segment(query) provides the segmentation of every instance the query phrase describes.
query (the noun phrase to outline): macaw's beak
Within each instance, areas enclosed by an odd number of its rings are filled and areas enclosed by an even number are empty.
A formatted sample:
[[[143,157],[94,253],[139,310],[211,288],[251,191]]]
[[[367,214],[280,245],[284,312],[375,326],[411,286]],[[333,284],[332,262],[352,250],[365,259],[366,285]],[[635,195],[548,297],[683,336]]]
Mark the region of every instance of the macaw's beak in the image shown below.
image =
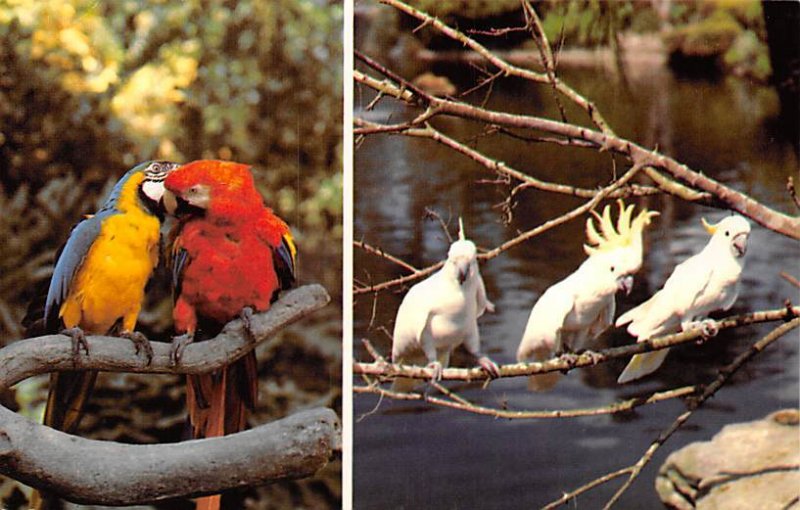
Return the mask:
[[[167,213],[174,216],[176,211],[178,207],[178,203],[177,198],[174,193],[167,189],[165,189],[162,199],[163,204],[165,209]]]
[[[624,291],[625,295],[629,295],[631,291],[633,286],[634,280],[633,276],[627,275],[628,276],[621,277],[617,279],[617,291]]]
[[[743,232],[736,235],[733,239],[732,243],[735,251],[738,257],[742,257],[746,254],[747,248],[747,242],[749,237],[749,233]]]
[[[176,217],[180,217],[192,215],[201,216],[205,213],[205,208],[195,205],[186,199],[181,195],[177,195],[168,189],[165,189],[162,200],[164,208],[169,215]],[[201,197],[196,201],[201,202],[206,198],[205,197]]]

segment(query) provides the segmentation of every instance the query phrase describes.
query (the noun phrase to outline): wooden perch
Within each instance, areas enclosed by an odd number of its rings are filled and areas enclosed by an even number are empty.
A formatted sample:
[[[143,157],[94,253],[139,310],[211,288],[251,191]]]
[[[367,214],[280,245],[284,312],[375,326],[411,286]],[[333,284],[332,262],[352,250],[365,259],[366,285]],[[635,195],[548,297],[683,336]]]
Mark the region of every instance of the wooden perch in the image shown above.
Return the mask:
[[[340,427],[335,412],[322,408],[305,411],[272,423],[225,437],[196,440],[166,445],[132,445],[78,438],[36,423],[0,406],[0,473],[37,488],[55,492],[69,501],[107,505],[140,504],[180,497],[191,497],[280,480],[309,476],[324,467],[335,451],[341,450]],[[73,355],[71,339],[63,335],[50,335],[16,342],[0,350],[0,388],[5,388],[34,375],[61,370],[90,369],[121,372],[198,374],[214,370],[233,362],[288,325],[325,306],[331,299],[321,285],[309,285],[287,292],[266,312],[253,316],[251,323],[256,342],[250,342],[243,333],[241,319],[230,322],[216,338],[187,346],[178,366],[170,365],[170,343],[156,342],[152,343],[154,354],[151,363],[135,353],[133,344],[126,338],[88,336],[89,354]]]
[[[614,347],[591,353],[587,352],[579,355],[566,355],[541,362],[518,363],[499,366],[500,377],[513,377],[534,375],[558,371],[564,372],[577,368],[591,366],[613,359],[659,350],[695,341],[703,336],[700,328],[663,336],[645,341],[619,347]],[[370,363],[353,361],[353,373],[357,375],[375,376],[389,378],[401,377],[419,379],[430,379],[433,374],[432,369],[420,366],[394,364],[381,359]],[[788,306],[783,308],[756,312],[742,315],[732,316],[715,321],[719,331],[751,324],[791,319],[800,316],[800,306]],[[488,376],[481,367],[474,368],[447,368],[441,371],[442,380],[480,381],[487,380]]]
[[[302,478],[312,475],[327,464],[334,451],[341,449],[339,421],[331,409],[316,409],[295,414],[287,418],[228,436],[169,444],[133,445],[79,438],[35,423],[0,406],[0,472],[29,485],[58,493],[61,497],[77,503],[111,505],[143,504],[179,497],[192,497],[238,487],[257,485],[284,479]]]
[[[145,357],[136,355],[132,341],[123,338],[99,336],[88,336],[89,355],[82,354],[77,358],[73,357],[71,338],[60,334],[43,336],[15,342],[0,350],[0,387],[8,387],[31,376],[54,371],[88,369],[119,372],[189,374],[206,373],[230,364],[288,325],[323,307],[331,300],[323,286],[314,284],[298,288],[285,293],[267,312],[254,315],[251,324],[257,343],[249,343],[242,331],[242,322],[238,319],[227,324],[220,334],[214,338],[187,346],[177,367],[170,364],[170,343],[152,341],[153,357],[149,366]]]

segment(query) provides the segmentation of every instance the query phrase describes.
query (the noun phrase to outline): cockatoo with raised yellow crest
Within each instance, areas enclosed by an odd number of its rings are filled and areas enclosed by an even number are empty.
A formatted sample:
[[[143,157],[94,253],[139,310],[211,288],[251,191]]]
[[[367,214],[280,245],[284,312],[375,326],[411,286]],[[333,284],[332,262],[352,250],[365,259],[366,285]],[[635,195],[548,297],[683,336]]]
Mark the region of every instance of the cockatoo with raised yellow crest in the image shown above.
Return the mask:
[[[517,352],[517,360],[521,362],[546,360],[554,356],[586,349],[591,342],[612,325],[616,309],[615,295],[619,290],[629,293],[633,284],[633,275],[641,268],[643,253],[643,230],[658,213],[644,209],[633,219],[633,205],[626,206],[622,200],[618,200],[619,212],[616,229],[611,218],[611,208],[607,205],[600,216],[595,210],[586,222],[587,243],[583,246],[588,257],[575,272],[546,290],[533,307]],[[562,374],[553,373],[531,376],[529,388],[540,391],[552,388]],[[594,219],[598,221],[600,232],[595,228]]]
[[[459,239],[450,246],[447,258],[442,268],[430,277],[411,287],[401,303],[396,316],[393,335],[392,357],[393,363],[410,363],[427,362],[427,366],[433,370],[433,380],[440,380],[443,368],[448,366],[451,352],[462,343],[467,350],[476,357],[480,366],[493,378],[499,375],[499,368],[490,358],[481,352],[477,320],[485,311],[494,312],[494,305],[488,299],[477,261],[476,245],[465,237],[463,225],[460,219]],[[400,378],[395,385],[395,389],[409,389],[409,381]]]
[[[627,331],[640,342],[658,336],[700,326],[706,335],[713,335],[716,331],[715,323],[709,320],[697,321],[712,311],[730,309],[738,295],[740,277],[743,270],[750,228],[749,222],[739,215],[726,217],[716,225],[710,225],[703,219],[704,228],[711,234],[711,238],[703,250],[676,266],[674,270],[661,289],[645,302],[622,315],[616,321],[617,326],[628,324]],[[634,356],[618,379],[618,383],[626,383],[654,372],[663,362],[668,352],[668,348]]]

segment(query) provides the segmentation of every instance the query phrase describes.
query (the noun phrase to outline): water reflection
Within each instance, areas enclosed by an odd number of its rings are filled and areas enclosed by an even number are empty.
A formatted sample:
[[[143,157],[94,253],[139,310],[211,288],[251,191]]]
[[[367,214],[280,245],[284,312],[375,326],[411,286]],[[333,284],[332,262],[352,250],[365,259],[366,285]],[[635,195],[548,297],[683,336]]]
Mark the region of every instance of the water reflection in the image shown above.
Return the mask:
[[[422,408],[418,404],[382,401],[376,411],[355,422],[354,491],[355,508],[534,508],[589,480],[635,461],[657,434],[684,409],[679,402],[664,402],[624,415],[566,420],[504,421],[441,409]],[[565,74],[564,78],[598,105],[617,132],[649,147],[658,146],[663,152],[778,209],[792,211],[784,180],[799,168],[792,147],[773,135],[779,101],[772,91],[735,80],[678,82],[667,71],[631,77],[631,95],[624,94],[611,75],[586,72]],[[468,234],[480,247],[491,248],[580,204],[580,200],[533,190],[522,191],[511,223],[505,226],[496,207],[510,188],[476,181],[495,178],[478,165],[428,140],[386,136],[367,138],[356,152],[354,235],[421,268],[444,258],[448,243],[437,222],[423,220],[426,207],[448,218],[464,217]],[[461,394],[481,404],[519,409],[552,409],[600,406],[644,392],[707,381],[769,327],[755,326],[723,333],[705,345],[675,348],[655,376],[621,387],[615,381],[626,360],[569,373],[550,393],[528,393],[523,378],[494,381],[487,390],[464,386]],[[569,222],[507,252],[481,267],[489,295],[498,312],[480,319],[482,346],[499,364],[512,362],[532,305],[546,288],[570,273],[582,262],[583,221]],[[691,441],[710,438],[722,424],[758,418],[778,408],[798,405],[798,343],[785,339],[760,355],[692,419],[691,426],[671,439],[623,499],[619,508],[660,508],[652,484],[655,471],[668,452]],[[699,223],[702,215],[714,223],[728,213],[658,196],[640,201],[640,205],[662,212],[645,234],[645,260],[631,295],[618,301],[618,314],[646,299],[661,286],[676,265],[698,251],[709,239]],[[481,137],[481,126],[455,119],[441,119],[435,124],[462,141],[475,137],[474,147],[540,179],[595,188],[612,178],[610,155],[543,144],[523,144],[501,136]],[[754,225],[739,299],[731,313],[778,307],[787,296],[798,302],[798,292],[778,275],[783,269],[798,275],[799,244]],[[369,359],[358,347],[360,337],[369,338],[384,354],[390,352],[390,340],[381,327],[390,330],[404,290],[357,297],[354,315],[358,357]],[[556,115],[548,89],[510,80],[493,92],[488,107],[515,112]],[[379,282],[404,274],[398,267],[356,249],[354,274],[359,280]],[[386,99],[370,115],[400,121],[415,113]],[[586,509],[600,506],[617,485],[587,493],[579,503]],[[374,409],[378,399],[358,394],[354,401],[356,418]],[[462,77],[457,68],[441,66],[434,71],[447,74],[463,89],[472,77]],[[604,344],[619,345],[633,341],[621,329],[603,337]],[[584,122],[585,116],[568,108],[568,117]],[[465,354],[454,358],[455,365],[472,363]]]

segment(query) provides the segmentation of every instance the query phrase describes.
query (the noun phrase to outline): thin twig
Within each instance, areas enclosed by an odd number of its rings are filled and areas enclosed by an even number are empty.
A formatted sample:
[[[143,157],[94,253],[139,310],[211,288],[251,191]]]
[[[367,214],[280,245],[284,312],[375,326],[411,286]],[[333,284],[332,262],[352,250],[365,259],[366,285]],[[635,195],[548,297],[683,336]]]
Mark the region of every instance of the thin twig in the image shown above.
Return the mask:
[[[688,420],[694,410],[700,407],[703,402],[715,394],[730,378],[739,369],[754,356],[765,349],[769,345],[796,327],[800,326],[800,318],[795,318],[779,326],[753,344],[749,350],[741,354],[732,362],[718,371],[718,375],[712,383],[707,386],[699,396],[688,399],[689,409],[678,417],[648,448],[645,453],[635,464],[622,468],[591,481],[570,492],[564,494],[559,498],[543,506],[541,510],[552,510],[571,501],[579,495],[600,485],[627,474],[628,479],[604,506],[604,510],[610,509],[630,486],[661,445]]]
[[[528,0],[521,0],[522,5],[526,20],[526,24],[538,49],[548,77],[553,89],[553,96],[563,122],[568,122],[563,104],[562,104],[558,95],[558,81],[556,77],[556,72],[555,63],[548,39],[545,34],[539,18],[533,7]]]
[[[618,189],[626,184],[642,167],[633,166],[619,179],[598,191],[589,201],[563,215],[548,221],[505,242],[491,250],[478,255],[479,260],[485,261],[496,257],[505,251],[516,246],[557,226],[574,219],[592,209],[605,198],[609,197]],[[391,287],[408,283],[427,276],[442,267],[443,260],[432,266],[419,270],[415,273],[377,284],[366,286],[355,287],[353,291],[354,295],[380,291]]]
[[[627,156],[636,164],[644,166],[648,176],[655,179],[658,186],[667,192],[691,201],[701,201],[709,205],[732,209],[773,231],[794,239],[800,239],[800,217],[788,215],[771,208],[734,189],[730,188],[703,174],[695,171],[673,159],[657,152],[649,150],[629,140],[578,126],[533,116],[512,114],[495,111],[433,96],[429,105],[439,115],[451,115],[495,125],[502,125],[508,127],[542,130],[569,138],[575,138],[594,143],[606,150],[611,151]],[[678,183],[663,176],[657,170],[664,171],[676,179],[706,193],[706,195],[690,189],[685,193],[686,188]],[[709,194],[714,199],[707,202]]]
[[[705,401],[716,393],[744,364],[771,344],[790,331],[800,326],[800,318],[795,318],[790,321],[779,326],[753,344],[749,350],[741,354],[731,363],[720,370],[716,379],[710,384],[705,389],[695,400],[690,400],[688,410],[680,415],[650,446],[642,457],[632,467],[629,477],[606,504],[603,510],[609,510],[632,484],[646,464],[651,460],[657,449],[667,441],[671,435],[679,429],[687,421],[694,411],[702,405]]]
[[[391,6],[422,21],[426,21],[439,32],[457,41],[479,54],[496,67],[504,72],[505,76],[516,76],[533,82],[546,84],[551,82],[546,74],[539,73],[512,65],[499,57],[470,37],[423,12],[399,0],[379,0],[383,3]],[[595,106],[589,101],[561,81],[557,81],[556,87],[558,91],[586,112],[593,124],[604,132],[612,133],[607,123]]]
[[[784,271],[780,272],[780,276],[789,282],[796,287],[800,288],[800,280],[799,280],[788,273]]]
[[[362,241],[353,240],[353,245],[367,252],[381,257],[387,260],[408,270],[413,273],[416,273],[420,270],[408,263],[390,254],[386,253],[383,249],[372,246]]]
[[[511,419],[547,419],[568,418],[614,414],[628,411],[637,407],[670,399],[687,397],[697,393],[698,388],[694,386],[687,386],[662,392],[656,392],[646,397],[636,397],[606,405],[592,408],[557,410],[512,410],[495,408],[478,405],[467,400],[437,383],[433,383],[434,387],[453,400],[447,400],[424,393],[410,392],[398,392],[382,388],[374,383],[364,386],[353,386],[353,392],[363,394],[375,394],[384,397],[398,400],[421,401],[429,404],[496,418]]]
[[[800,210],[800,198],[798,198],[795,187],[793,177],[789,176],[787,179],[787,183],[786,187],[796,207]]]

